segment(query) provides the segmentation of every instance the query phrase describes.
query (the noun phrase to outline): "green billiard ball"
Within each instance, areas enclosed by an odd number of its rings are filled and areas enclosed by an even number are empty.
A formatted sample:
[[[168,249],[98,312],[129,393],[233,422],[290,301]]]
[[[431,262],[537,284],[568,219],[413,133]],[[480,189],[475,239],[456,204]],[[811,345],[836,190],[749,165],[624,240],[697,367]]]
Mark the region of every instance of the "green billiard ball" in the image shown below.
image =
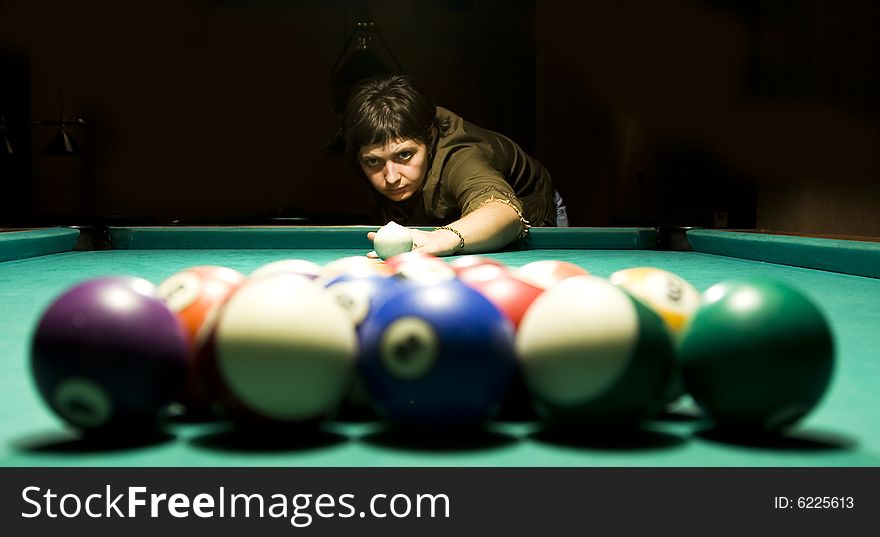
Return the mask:
[[[771,280],[751,278],[720,283],[704,292],[702,305],[694,317],[684,337],[680,351],[682,373],[687,390],[719,428],[757,432],[778,431],[794,423],[813,409],[828,388],[833,367],[834,347],[830,328],[819,307],[801,292],[786,284]]]

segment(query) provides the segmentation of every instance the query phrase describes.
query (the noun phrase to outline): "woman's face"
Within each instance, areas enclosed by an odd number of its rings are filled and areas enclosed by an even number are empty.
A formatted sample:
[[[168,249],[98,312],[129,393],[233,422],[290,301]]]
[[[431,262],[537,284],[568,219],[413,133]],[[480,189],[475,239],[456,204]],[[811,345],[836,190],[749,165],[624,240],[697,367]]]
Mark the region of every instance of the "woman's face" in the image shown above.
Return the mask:
[[[361,168],[375,189],[390,200],[398,202],[411,198],[418,190],[424,181],[427,172],[429,160],[427,146],[411,139],[392,141],[383,146],[377,145],[361,147],[358,157]]]

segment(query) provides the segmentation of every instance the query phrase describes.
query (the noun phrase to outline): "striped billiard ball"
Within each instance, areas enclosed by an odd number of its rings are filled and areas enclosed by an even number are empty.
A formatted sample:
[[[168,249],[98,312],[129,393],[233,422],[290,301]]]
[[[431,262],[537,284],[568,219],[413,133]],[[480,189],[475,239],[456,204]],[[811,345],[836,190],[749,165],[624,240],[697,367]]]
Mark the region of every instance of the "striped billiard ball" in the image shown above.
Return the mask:
[[[609,278],[610,282],[625,289],[660,315],[672,335],[674,343],[677,349],[689,324],[701,304],[701,293],[690,283],[676,274],[669,271],[653,267],[633,267],[614,272]],[[667,389],[665,399],[671,402],[684,395],[685,390],[680,371],[680,365],[676,359],[675,372]]]
[[[538,413],[551,425],[567,427],[614,426],[631,426],[657,412],[662,406],[663,392],[672,374],[674,357],[671,338],[660,317],[641,302],[603,278],[588,275],[568,277],[537,297],[522,319],[516,338],[516,346],[525,381],[530,390]]]
[[[273,426],[313,424],[335,413],[352,380],[355,364],[357,341],[354,325],[348,314],[314,281],[292,274],[279,274],[268,277],[251,279],[237,290],[218,312],[218,318],[201,342],[196,364],[212,398],[222,412],[241,426]]]
[[[209,418],[212,414],[209,402],[205,394],[203,383],[195,366],[194,356],[200,332],[216,318],[216,309],[220,307],[236,289],[246,282],[247,276],[236,270],[225,266],[204,265],[191,267],[178,272],[162,281],[158,287],[159,295],[165,303],[181,320],[191,345],[191,353],[186,380],[178,400],[183,406],[185,413],[191,418]]]

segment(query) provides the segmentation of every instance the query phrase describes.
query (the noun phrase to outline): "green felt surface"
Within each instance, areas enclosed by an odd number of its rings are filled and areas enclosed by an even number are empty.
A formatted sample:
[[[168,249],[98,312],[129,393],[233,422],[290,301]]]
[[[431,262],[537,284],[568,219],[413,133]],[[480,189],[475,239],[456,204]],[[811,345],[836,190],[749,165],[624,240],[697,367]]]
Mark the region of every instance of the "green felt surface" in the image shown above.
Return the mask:
[[[330,422],[322,433],[282,444],[264,444],[229,434],[225,424],[172,424],[168,437],[157,443],[128,447],[92,446],[77,439],[49,412],[36,393],[28,369],[29,343],[42,310],[62,291],[85,278],[112,275],[136,275],[157,282],[190,265],[221,264],[248,273],[265,263],[286,258],[305,258],[322,264],[349,255],[363,255],[364,247],[348,249],[206,249],[77,251],[0,263],[0,387],[7,403],[0,408],[0,466],[80,465],[131,466],[573,466],[880,466],[880,429],[875,411],[880,403],[878,345],[880,321],[880,280],[836,273],[692,252],[667,252],[647,250],[542,249],[487,254],[516,267],[538,259],[552,258],[574,262],[603,277],[621,268],[650,265],[670,270],[691,281],[701,291],[724,279],[743,275],[766,276],[788,282],[815,300],[828,317],[837,347],[837,365],[829,392],[814,413],[786,437],[770,443],[722,439],[704,433],[705,423],[682,415],[649,423],[641,434],[631,438],[611,437],[587,440],[548,435],[536,421],[490,423],[487,434],[475,439],[454,439],[439,444],[413,436],[390,434],[377,422]]]

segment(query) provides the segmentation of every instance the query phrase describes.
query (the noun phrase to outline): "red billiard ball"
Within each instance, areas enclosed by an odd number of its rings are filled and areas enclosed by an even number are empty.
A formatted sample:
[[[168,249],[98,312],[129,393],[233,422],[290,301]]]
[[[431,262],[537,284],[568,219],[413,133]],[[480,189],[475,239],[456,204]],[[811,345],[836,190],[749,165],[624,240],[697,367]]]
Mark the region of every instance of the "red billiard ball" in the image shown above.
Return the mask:
[[[525,280],[503,267],[493,264],[486,264],[480,266],[472,267],[460,273],[459,279],[469,286],[479,291],[495,305],[508,317],[515,327],[518,327],[523,316],[532,303],[545,290]]]
[[[200,332],[216,318],[216,310],[248,279],[237,270],[220,266],[195,266],[179,272],[165,279],[158,287],[159,294],[166,304],[178,317],[185,328],[192,350],[190,354],[194,354]],[[212,414],[202,381],[194,365],[194,360],[191,355],[186,381],[178,399],[189,417],[210,417]]]
[[[588,271],[576,264],[559,260],[541,260],[526,264],[516,270],[517,275],[539,287],[546,289],[551,288],[560,282],[570,277],[575,276],[587,275]]]
[[[427,254],[416,251],[412,251],[389,258],[386,263],[393,269],[394,277],[404,283],[417,284],[433,284],[451,281],[456,278],[455,272],[450,265],[440,258],[431,254]]]
[[[519,326],[523,317],[531,305],[545,290],[518,277],[514,272],[496,264],[484,264],[470,267],[459,274],[459,279],[467,285],[475,289],[492,302],[511,322],[516,330]],[[499,418],[531,418],[534,413],[528,396],[528,392],[520,370],[518,370],[500,414]]]
[[[385,263],[393,270],[395,270],[404,264],[412,262],[430,261],[439,263],[446,264],[442,259],[432,254],[428,254],[418,250],[407,252],[393,256],[386,260]]]
[[[505,264],[493,258],[476,255],[465,255],[450,262],[449,264],[459,277],[465,272],[473,268],[474,268],[486,265],[491,265],[501,267],[505,267]]]

